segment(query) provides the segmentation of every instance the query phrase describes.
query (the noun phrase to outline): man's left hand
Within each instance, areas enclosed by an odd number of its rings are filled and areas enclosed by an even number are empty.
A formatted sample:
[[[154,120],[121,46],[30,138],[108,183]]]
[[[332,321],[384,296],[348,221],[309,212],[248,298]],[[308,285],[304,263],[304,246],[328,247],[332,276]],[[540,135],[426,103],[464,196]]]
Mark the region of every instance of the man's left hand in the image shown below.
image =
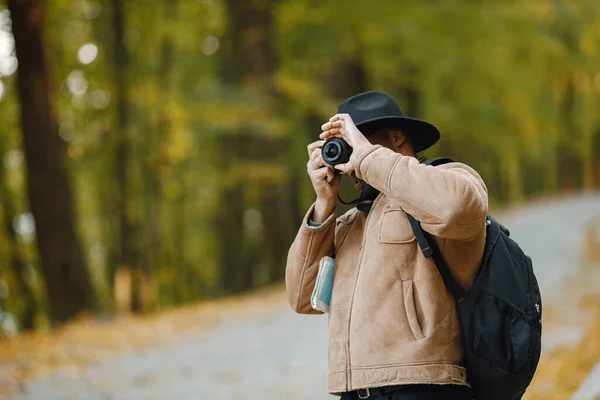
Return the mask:
[[[327,140],[334,137],[339,137],[348,143],[353,149],[352,155],[348,163],[335,165],[335,168],[343,173],[349,173],[353,171],[357,168],[355,156],[359,149],[372,145],[369,141],[356,126],[349,114],[336,114],[326,123],[322,125],[322,132],[319,137],[324,140]]]

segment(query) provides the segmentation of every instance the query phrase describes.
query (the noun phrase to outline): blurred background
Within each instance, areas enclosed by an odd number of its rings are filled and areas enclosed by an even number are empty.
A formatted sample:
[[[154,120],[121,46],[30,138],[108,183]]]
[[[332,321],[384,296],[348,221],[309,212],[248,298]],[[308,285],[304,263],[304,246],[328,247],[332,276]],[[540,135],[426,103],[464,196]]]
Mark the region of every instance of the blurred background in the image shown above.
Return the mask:
[[[599,297],[596,270],[600,242],[600,3],[594,0],[5,0],[0,2],[0,394],[34,398],[172,398],[151,388],[159,375],[133,375],[106,397],[93,397],[100,393],[90,385],[75,388],[88,363],[109,357],[114,361],[93,374],[110,380],[120,377],[111,366],[134,363],[127,369],[137,371],[135,357],[128,361],[114,358],[133,349],[154,349],[213,332],[225,342],[211,342],[209,337],[194,345],[199,358],[182,373],[184,389],[194,375],[206,377],[210,347],[221,357],[222,374],[194,392],[215,395],[215,398],[255,398],[210,391],[222,382],[222,387],[261,385],[252,388],[257,398],[317,398],[314,393],[325,396],[325,318],[314,323],[296,316],[286,306],[281,283],[289,244],[314,196],[305,168],[307,144],[317,139],[320,125],[336,112],[338,103],[359,91],[382,90],[395,96],[406,114],[433,122],[442,132],[442,140],[424,155],[447,156],[473,166],[488,184],[491,208],[511,221],[524,249],[554,262],[547,288],[575,276],[573,309],[590,311],[575,322],[565,322],[573,310],[546,312],[557,326],[557,355],[545,361],[534,392],[551,399],[572,394],[600,356]],[[256,331],[255,340],[285,336],[271,377],[249,379],[247,373],[262,363],[259,358],[270,345],[242,345]],[[288,337],[307,329],[320,342],[286,353],[294,340]],[[300,383],[294,395],[283,377],[317,374],[314,381]],[[305,364],[280,366],[294,356],[302,357],[316,349]],[[225,371],[251,349],[247,370],[242,360],[236,373]],[[187,347],[162,352],[158,364]],[[355,198],[348,181],[341,196]],[[64,365],[78,366],[64,376]]]

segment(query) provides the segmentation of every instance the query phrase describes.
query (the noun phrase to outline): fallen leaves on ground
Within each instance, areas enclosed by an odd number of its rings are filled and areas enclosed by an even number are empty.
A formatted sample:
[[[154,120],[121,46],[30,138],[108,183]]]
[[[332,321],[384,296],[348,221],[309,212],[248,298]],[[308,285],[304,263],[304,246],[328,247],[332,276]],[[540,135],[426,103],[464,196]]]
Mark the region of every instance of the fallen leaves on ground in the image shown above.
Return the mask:
[[[91,317],[82,317],[49,333],[36,332],[19,335],[0,343],[0,397],[9,395],[17,390],[20,384],[42,373],[61,367],[84,368],[88,363],[96,362],[109,355],[127,351],[134,351],[162,345],[201,332],[211,325],[240,315],[249,316],[259,315],[270,310],[269,305],[276,303],[281,304],[284,291],[278,286],[247,295],[221,299],[145,315],[132,315],[103,320]]]
[[[600,359],[600,296],[593,297],[585,296],[585,308],[592,319],[591,324],[581,340],[575,345],[566,345],[560,346],[547,353],[543,353],[535,378],[525,397],[526,400],[569,399],[586,377],[589,372]]]
[[[20,335],[0,343],[0,397],[15,391],[21,383],[42,373],[60,367],[82,368],[109,355],[121,352],[139,350],[161,345],[201,332],[215,323],[241,315],[252,317],[269,311],[272,304],[284,302],[285,293],[280,286],[249,295],[211,301],[143,316],[125,316],[107,320],[81,318],[50,333],[32,333]],[[600,235],[596,229],[588,235],[585,252],[588,264],[581,274],[576,275],[564,294],[573,304],[561,311],[550,307],[544,307],[544,332],[547,333],[570,324],[579,324],[582,318],[588,321],[586,331],[575,343],[569,342],[543,352],[535,378],[525,396],[525,400],[568,399],[582,382],[600,357],[600,295],[597,284],[600,273]],[[141,383],[151,380],[153,376],[140,376]]]
[[[565,311],[561,312],[551,308],[544,311],[544,330],[577,323],[577,318],[584,318],[588,323],[584,335],[575,343],[568,343],[542,353],[539,366],[531,386],[524,397],[524,400],[569,399],[583,382],[591,370],[600,359],[600,293],[598,285],[600,281],[600,215],[590,221],[587,228],[582,262],[584,266],[582,271],[564,285],[564,301],[574,300],[573,307],[567,309],[566,313],[575,314],[575,319],[571,319],[574,315],[565,315]]]

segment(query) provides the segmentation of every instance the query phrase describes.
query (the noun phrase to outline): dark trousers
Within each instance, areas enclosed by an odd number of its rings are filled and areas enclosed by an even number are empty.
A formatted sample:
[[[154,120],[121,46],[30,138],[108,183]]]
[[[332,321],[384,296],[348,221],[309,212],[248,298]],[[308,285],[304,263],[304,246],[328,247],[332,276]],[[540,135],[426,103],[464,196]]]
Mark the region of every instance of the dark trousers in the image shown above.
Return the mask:
[[[451,385],[407,385],[405,388],[386,394],[374,396],[370,396],[367,400],[473,400],[471,389],[465,386]],[[342,394],[341,400],[354,400],[359,399],[355,392]]]

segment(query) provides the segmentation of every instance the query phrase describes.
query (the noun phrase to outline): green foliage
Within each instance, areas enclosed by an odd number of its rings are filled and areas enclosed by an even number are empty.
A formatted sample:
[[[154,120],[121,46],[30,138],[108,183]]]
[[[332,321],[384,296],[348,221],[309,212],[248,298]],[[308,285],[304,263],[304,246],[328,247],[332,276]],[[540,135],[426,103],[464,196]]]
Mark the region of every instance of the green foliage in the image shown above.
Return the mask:
[[[130,103],[128,131],[121,132],[117,129],[111,0],[55,0],[47,2],[47,40],[55,71],[61,137],[69,144],[67,158],[76,190],[78,223],[94,281],[102,294],[104,307],[112,307],[112,284],[107,274],[115,254],[116,192],[114,157],[116,140],[124,134],[132,147],[128,167],[128,211],[135,227],[136,264],[148,264],[157,293],[153,304],[160,307],[222,293],[220,250],[224,238],[215,234],[215,214],[225,214],[223,196],[242,186],[242,219],[229,221],[243,233],[242,257],[255,278],[250,287],[267,281],[268,257],[264,252],[270,218],[281,218],[281,214],[268,215],[263,190],[295,191],[296,205],[291,220],[296,223],[313,197],[305,171],[306,145],[318,136],[318,123],[333,115],[347,88],[357,87],[341,73],[351,63],[365,75],[367,90],[384,90],[394,95],[406,110],[439,126],[443,139],[427,156],[445,155],[470,164],[486,179],[492,202],[509,202],[540,194],[595,187],[600,184],[600,99],[600,4],[591,0],[557,2],[536,0],[525,3],[513,1],[331,1],[299,0],[248,2],[272,17],[245,31],[244,39],[253,44],[268,34],[274,57],[273,73],[264,80],[249,73],[235,86],[223,79],[223,70],[230,62],[251,71],[256,59],[228,59],[224,49],[233,15],[226,0],[137,0],[125,2],[125,42],[129,60],[125,92]],[[0,100],[1,144],[4,163],[9,152],[18,151],[19,135],[13,76],[1,77],[5,94]],[[1,188],[9,188],[22,214],[27,208],[22,166],[4,176]],[[88,43],[97,47],[97,56],[90,63],[81,63],[83,46]],[[0,279],[10,279],[4,264],[0,264]],[[156,250],[151,239],[154,225],[158,229]],[[293,236],[282,227],[281,235],[288,241]],[[0,235],[1,246],[7,247],[5,235]]]

